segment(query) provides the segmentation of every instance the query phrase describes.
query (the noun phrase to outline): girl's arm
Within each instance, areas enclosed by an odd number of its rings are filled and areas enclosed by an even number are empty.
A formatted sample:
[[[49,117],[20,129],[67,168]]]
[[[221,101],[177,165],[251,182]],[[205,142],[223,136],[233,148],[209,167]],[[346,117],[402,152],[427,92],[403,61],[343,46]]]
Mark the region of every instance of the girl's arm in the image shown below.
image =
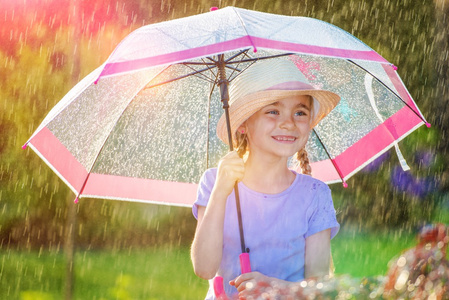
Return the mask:
[[[330,248],[330,243],[331,229],[327,229],[312,235],[306,238],[305,247],[305,278],[316,277],[321,277],[329,274],[330,268],[330,259],[331,255]]]
[[[207,280],[214,277],[219,267],[222,257],[224,213],[226,200],[213,198],[212,194],[207,207],[201,206],[198,207],[198,221],[191,251],[191,257],[195,274],[199,277]]]
[[[218,168],[216,181],[211,193],[207,207],[198,206],[198,221],[194,239],[192,244],[191,257],[195,273],[199,277],[205,279],[210,279],[214,277],[220,265],[222,257],[223,239],[223,230],[227,196],[232,192],[235,182],[243,178],[244,170],[244,166],[243,161],[236,152],[229,152],[220,162]]]

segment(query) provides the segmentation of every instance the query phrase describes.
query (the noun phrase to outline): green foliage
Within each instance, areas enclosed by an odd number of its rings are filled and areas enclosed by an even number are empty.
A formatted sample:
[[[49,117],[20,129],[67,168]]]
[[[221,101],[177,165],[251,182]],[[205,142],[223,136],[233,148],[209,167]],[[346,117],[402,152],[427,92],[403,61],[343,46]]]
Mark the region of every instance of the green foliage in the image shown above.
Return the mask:
[[[80,202],[80,210],[78,214],[78,219],[76,241],[77,247],[83,249],[94,248],[102,248],[118,250],[129,250],[129,249],[164,245],[172,247],[189,246],[192,240],[196,225],[196,221],[191,212],[190,208],[162,206],[117,201],[103,200],[82,199]]]

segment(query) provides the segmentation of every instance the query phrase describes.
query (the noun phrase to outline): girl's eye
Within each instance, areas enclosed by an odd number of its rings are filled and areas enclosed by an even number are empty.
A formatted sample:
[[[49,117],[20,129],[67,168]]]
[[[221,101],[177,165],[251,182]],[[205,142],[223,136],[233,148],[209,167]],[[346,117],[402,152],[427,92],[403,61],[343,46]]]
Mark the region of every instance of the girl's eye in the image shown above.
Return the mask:
[[[272,114],[276,115],[280,113],[279,112],[275,110],[270,110],[266,112],[268,114]]]
[[[297,116],[307,116],[307,113],[303,111],[299,111],[294,114]]]

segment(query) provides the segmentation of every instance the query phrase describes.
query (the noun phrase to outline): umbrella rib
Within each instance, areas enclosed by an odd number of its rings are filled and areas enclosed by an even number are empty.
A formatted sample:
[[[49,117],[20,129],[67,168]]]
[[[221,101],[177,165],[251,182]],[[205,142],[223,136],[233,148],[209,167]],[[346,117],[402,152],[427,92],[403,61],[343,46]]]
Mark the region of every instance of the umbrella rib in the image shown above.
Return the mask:
[[[230,64],[237,64],[245,62],[250,62],[260,60],[270,59],[280,57],[292,55],[295,53],[282,53],[284,54],[279,54],[270,56],[258,57],[245,59],[237,61],[233,61],[227,62]]]
[[[254,52],[257,52],[257,49],[255,44],[252,38],[247,29],[247,27],[245,23],[240,15],[236,10],[234,7],[232,7],[240,22],[242,26],[246,33],[250,43],[251,43]]]
[[[228,66],[224,66],[227,68],[233,71],[234,73],[236,71],[241,72],[241,70],[237,68],[238,66],[237,64],[237,67]]]
[[[209,68],[210,74],[211,72],[211,77],[215,78],[213,79],[211,79],[210,82],[213,85],[212,88],[210,95],[211,96],[214,89],[214,85],[218,84],[217,83],[217,79],[219,75],[217,65],[217,63],[213,63],[214,67],[217,68],[217,72],[214,72],[214,68]],[[212,58],[208,57],[206,58],[214,61]],[[201,59],[204,63],[204,58],[202,58]]]
[[[244,71],[249,67],[255,63],[255,61],[253,61],[250,65],[246,67],[242,70],[239,70],[238,68],[240,64],[241,63],[237,64],[238,65],[234,68],[229,67],[231,66],[225,66],[228,68],[234,71],[232,71],[232,72],[229,76],[229,81],[232,81],[232,79],[231,79],[235,72],[236,71],[240,72],[240,73]]]
[[[207,65],[214,66],[217,64],[212,62],[210,63],[204,62],[204,61],[202,58],[203,62],[184,62],[181,64],[186,65]]]
[[[207,121],[207,128],[206,132],[207,136],[206,151],[206,169],[210,168],[209,167],[209,146],[210,128],[210,124],[211,120],[210,116],[211,102],[213,92],[216,85],[214,82],[212,85],[211,83],[211,89],[209,94],[208,101],[207,114],[208,112]],[[218,77],[218,74],[213,74],[217,77]]]
[[[209,67],[209,64],[205,65],[208,67],[206,69],[198,70],[192,67],[187,64],[182,64],[194,71],[196,72],[190,74],[196,76],[199,78],[201,78],[207,81],[211,82],[215,82],[210,78],[202,73],[206,71],[212,69],[214,69]],[[200,75],[202,76],[197,76]]]
[[[248,68],[249,66],[243,69],[244,70],[239,70],[238,68],[242,61],[237,61],[237,66],[234,68],[233,68],[229,65],[227,65],[230,62],[232,62],[232,60],[242,55],[245,57],[252,58],[248,54],[249,49],[245,49],[234,55],[229,58],[225,61],[226,63],[226,67],[233,70],[229,77],[229,81],[231,81],[231,79],[236,71],[240,72],[240,73]],[[254,63],[253,61],[250,66]]]
[[[198,62],[188,62],[184,63],[181,63],[186,66],[193,65],[200,66],[198,65],[205,66],[216,66],[216,63],[212,63],[202,62],[204,63]],[[234,70],[239,71],[241,71],[235,68],[236,67],[228,66],[226,65],[225,67]],[[190,69],[194,70],[196,69],[192,68]],[[213,68],[208,68],[211,69]]]
[[[210,70],[210,68],[206,68],[206,69],[199,70],[195,70],[195,72],[180,76],[180,77],[175,78],[162,82],[148,86],[147,86],[143,89],[148,89],[162,85],[179,80],[190,76],[196,75],[205,71]],[[214,82],[211,79],[206,76],[203,76],[206,78],[202,78],[205,80],[210,82]]]
[[[217,65],[217,62],[211,58],[209,57],[205,57],[208,59],[212,61],[212,63],[208,63],[203,59],[205,58],[201,58],[202,62],[183,62],[182,64],[188,67],[189,67],[189,65],[203,66],[207,66],[207,69],[199,70],[202,72],[209,70],[215,78],[215,80],[211,80],[213,79],[206,77],[204,74],[204,78],[205,76],[209,82],[214,83],[216,82],[216,79],[218,75],[218,73],[214,73],[213,70]],[[192,68],[191,67],[192,70],[197,71],[196,69]],[[212,68],[208,66],[213,66]]]
[[[217,76],[218,78],[218,71],[216,74],[213,70],[213,68],[209,68],[209,70],[215,78],[215,79],[213,80],[215,84],[216,81]],[[201,59],[205,64],[206,62],[204,60],[204,58],[201,58]],[[216,63],[212,64],[215,66],[216,66]],[[210,59],[209,57],[206,58]]]
[[[338,174],[342,181],[343,185],[344,186],[346,187],[347,185],[341,171],[330,154],[327,148],[323,142],[318,134],[318,133],[314,127],[313,131],[315,134],[318,140],[322,146],[333,165]]]
[[[225,59],[225,63],[227,63],[231,61],[235,58],[241,55],[243,55],[247,56],[247,51],[248,53],[249,49],[244,49],[246,50],[243,50],[236,54],[230,57],[226,60]]]
[[[420,118],[423,122],[427,124],[427,122],[422,115],[421,115],[417,112],[401,97],[383,82],[366,69],[353,61],[349,59],[347,61],[355,65],[369,74],[374,78],[400,100],[404,103],[405,107],[406,106]]]
[[[206,64],[206,68],[205,69],[197,70],[187,65],[184,65],[194,71],[194,73],[189,74],[192,75],[193,75],[203,79],[212,83],[216,82],[209,77],[203,74],[203,72],[210,71],[214,74],[212,70],[215,66],[211,68],[210,66],[209,68],[209,64]],[[200,75],[202,76],[197,76]]]
[[[213,62],[214,66],[215,65],[219,62],[211,57],[205,57],[208,59]]]
[[[217,79],[219,74],[214,72],[213,68],[209,68],[209,70],[215,78],[215,79],[211,84],[211,88],[208,99],[208,108],[207,113],[208,111],[207,124],[207,130],[206,135],[207,133],[206,153],[206,169],[210,168],[209,167],[209,150],[210,122],[210,117],[211,101],[213,92],[216,85]],[[200,59],[206,64],[207,64],[204,60],[204,58]],[[207,58],[213,61],[214,60],[208,57]]]

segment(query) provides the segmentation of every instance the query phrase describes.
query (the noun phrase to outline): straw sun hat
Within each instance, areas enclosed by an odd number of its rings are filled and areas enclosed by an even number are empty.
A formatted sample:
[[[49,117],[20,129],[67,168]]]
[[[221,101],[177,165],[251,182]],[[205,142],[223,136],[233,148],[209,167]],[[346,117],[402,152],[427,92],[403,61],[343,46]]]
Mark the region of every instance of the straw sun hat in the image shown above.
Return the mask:
[[[235,133],[239,126],[255,113],[263,107],[275,102],[280,99],[292,96],[301,95],[309,95],[313,97],[313,106],[311,127],[316,126],[320,120],[326,116],[340,101],[340,97],[336,94],[329,91],[317,89],[311,85],[303,74],[292,61],[286,60],[262,60],[255,63],[239,75],[231,82],[229,90],[229,111],[232,137],[235,145],[236,139]],[[225,118],[224,113],[219,120],[217,126],[217,136],[228,145],[228,138]]]

